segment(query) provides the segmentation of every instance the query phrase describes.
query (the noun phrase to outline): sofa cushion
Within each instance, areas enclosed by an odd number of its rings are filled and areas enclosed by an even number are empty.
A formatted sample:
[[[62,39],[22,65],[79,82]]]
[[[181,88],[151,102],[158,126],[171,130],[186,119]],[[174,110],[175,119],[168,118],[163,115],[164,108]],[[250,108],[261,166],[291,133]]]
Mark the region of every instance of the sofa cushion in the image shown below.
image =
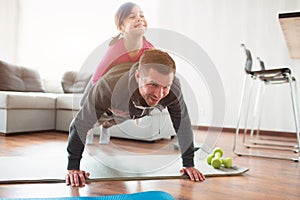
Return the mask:
[[[83,95],[84,94],[58,94],[56,100],[56,109],[59,110],[79,110],[80,108],[80,101]]]
[[[42,78],[44,89],[45,87],[45,93],[53,93],[62,94],[64,93],[61,85],[61,80],[57,79],[53,77],[49,78]]]
[[[62,84],[62,86],[64,93],[83,93],[86,87],[92,76],[92,74],[90,73],[80,72],[72,71],[68,71],[64,73],[61,84]]]
[[[48,93],[30,92],[14,92],[10,91],[6,92],[4,91],[0,91],[0,109],[55,109],[56,99],[57,95]]]
[[[41,78],[38,72],[35,70],[23,67],[10,64],[7,63],[0,60],[0,90],[3,91],[13,91],[40,92],[44,92],[44,89]]]

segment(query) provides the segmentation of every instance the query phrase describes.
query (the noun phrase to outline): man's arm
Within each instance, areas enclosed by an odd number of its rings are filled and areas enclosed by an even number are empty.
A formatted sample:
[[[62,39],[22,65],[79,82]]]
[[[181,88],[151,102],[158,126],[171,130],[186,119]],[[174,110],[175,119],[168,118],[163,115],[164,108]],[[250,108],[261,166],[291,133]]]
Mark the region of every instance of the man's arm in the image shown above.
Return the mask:
[[[92,128],[94,124],[107,109],[110,104],[110,97],[109,99],[111,93],[107,83],[104,79],[101,79],[96,85],[92,87],[80,110],[75,117],[70,125],[70,129],[68,145],[67,150],[69,155],[68,158],[68,167],[67,165],[68,172],[65,178],[66,182],[66,185],[79,186],[85,186],[85,180],[89,177],[90,173],[80,169],[80,163],[84,149],[86,137],[88,130]]]
[[[194,167],[194,150],[193,135],[191,123],[186,105],[183,98],[181,91],[179,80],[175,78],[173,84],[171,88],[170,98],[171,102],[167,107],[175,130],[177,134],[178,138],[179,145],[182,156],[183,163],[183,167],[180,171],[181,175],[187,174],[192,181],[204,181],[205,179],[204,174]]]
[[[173,82],[169,96],[166,98],[169,98],[169,105],[167,105],[170,115],[172,123],[177,135],[180,148],[182,156],[183,164],[184,167],[193,167],[194,165],[194,150],[193,135],[191,123],[186,105],[183,98],[179,81],[176,77]]]
[[[73,120],[72,120],[69,131],[68,145],[67,149],[68,153],[68,165],[67,169],[70,170],[79,170],[80,168],[80,162],[84,148],[86,137],[88,130],[92,128],[94,123],[98,120],[95,114],[95,108],[94,95],[95,87],[93,87],[85,100],[83,105]]]
[[[91,103],[92,95],[91,95],[93,87],[88,96],[84,101],[83,106],[72,121],[70,126],[69,135],[68,145],[67,149],[68,153],[68,167],[67,165],[68,172],[65,177],[66,185],[77,186],[85,186],[85,180],[89,177],[89,173],[82,170],[80,170],[80,163],[84,149],[87,131],[91,128],[96,121],[93,116],[96,115],[91,111],[95,108],[94,103]]]
[[[68,158],[69,159],[68,166],[67,170],[80,170],[80,162],[84,148],[86,137],[88,130],[92,128],[95,123],[100,117],[107,109],[109,105],[110,101],[108,100],[110,95],[110,90],[107,86],[106,80],[100,80],[97,84],[92,87],[88,95],[81,108],[73,120],[70,126],[68,145],[67,150],[69,155]]]

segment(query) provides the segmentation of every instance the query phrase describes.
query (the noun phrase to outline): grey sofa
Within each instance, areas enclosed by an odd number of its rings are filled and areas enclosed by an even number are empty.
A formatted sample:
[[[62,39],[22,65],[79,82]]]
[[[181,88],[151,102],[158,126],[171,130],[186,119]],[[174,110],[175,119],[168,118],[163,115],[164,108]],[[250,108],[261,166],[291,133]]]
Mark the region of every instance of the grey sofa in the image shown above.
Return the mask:
[[[61,81],[62,92],[58,93],[54,93],[46,89],[38,72],[34,70],[9,64],[0,60],[0,133],[8,134],[12,133],[54,130],[68,132],[70,123],[80,108],[80,103],[83,93],[91,78],[91,74],[73,71],[69,71],[64,74]],[[108,128],[112,137],[116,137],[139,140],[151,141],[161,139],[169,139],[176,134],[171,124],[169,115],[167,111],[160,112],[158,111],[153,111],[150,116],[145,117],[139,120],[129,120],[119,125]],[[99,134],[99,127],[95,127],[92,131],[96,134]]]
[[[1,61],[0,62],[0,133],[8,134],[10,133],[38,131],[51,130],[68,131],[69,125],[74,115],[79,109],[79,102],[82,96],[82,94],[92,74],[76,74],[79,72],[66,72],[62,78],[61,85],[61,93],[54,93],[50,91],[47,91],[39,74],[36,70],[14,65]]]

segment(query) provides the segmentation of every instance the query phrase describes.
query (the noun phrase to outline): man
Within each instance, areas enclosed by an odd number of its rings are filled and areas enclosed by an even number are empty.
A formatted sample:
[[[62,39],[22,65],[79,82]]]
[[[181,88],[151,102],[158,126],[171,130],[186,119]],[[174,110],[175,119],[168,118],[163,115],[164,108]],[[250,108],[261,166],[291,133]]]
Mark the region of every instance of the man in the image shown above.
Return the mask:
[[[71,123],[70,130],[69,140],[67,149],[69,154],[68,173],[66,176],[66,185],[81,186],[85,185],[85,179],[89,177],[89,173],[80,169],[80,163],[88,130],[93,127],[96,121],[100,122],[106,128],[124,121],[127,119],[134,119],[143,117],[149,114],[155,108],[162,109],[167,108],[170,114],[172,123],[178,137],[183,163],[183,167],[180,171],[182,175],[186,174],[194,181],[202,181],[206,178],[199,170],[194,167],[194,153],[193,136],[190,119],[188,113],[181,91],[179,80],[175,76],[176,68],[174,60],[165,52],[156,49],[152,49],[144,52],[138,63],[133,64],[129,63],[115,66],[92,87],[81,109]]]

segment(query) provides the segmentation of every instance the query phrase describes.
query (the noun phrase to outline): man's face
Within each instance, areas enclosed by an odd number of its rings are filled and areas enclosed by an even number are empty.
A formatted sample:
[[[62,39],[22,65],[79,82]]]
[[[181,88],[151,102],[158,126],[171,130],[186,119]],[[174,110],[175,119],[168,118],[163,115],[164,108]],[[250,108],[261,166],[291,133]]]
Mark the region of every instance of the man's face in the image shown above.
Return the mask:
[[[174,78],[174,73],[170,73],[166,75],[160,73],[154,69],[150,68],[148,72],[144,73],[140,73],[137,69],[135,76],[138,84],[139,90],[139,92],[149,106],[156,106],[160,101],[162,99],[168,95]]]

